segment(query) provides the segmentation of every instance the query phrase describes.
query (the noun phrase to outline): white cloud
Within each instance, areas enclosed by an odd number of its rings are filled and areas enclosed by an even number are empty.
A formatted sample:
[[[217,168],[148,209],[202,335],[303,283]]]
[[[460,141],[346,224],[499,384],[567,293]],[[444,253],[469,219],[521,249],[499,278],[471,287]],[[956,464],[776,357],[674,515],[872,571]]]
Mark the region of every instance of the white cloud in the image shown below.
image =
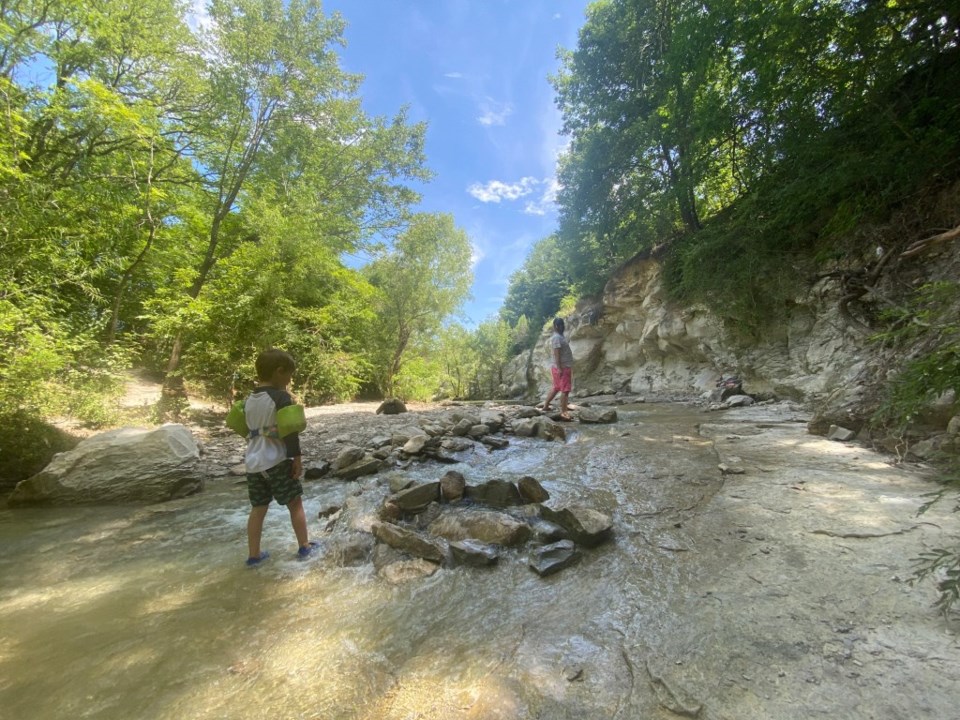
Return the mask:
[[[544,187],[543,193],[538,201],[528,201],[525,205],[524,212],[528,214],[541,216],[555,209],[557,194],[560,188],[560,185],[556,178],[549,178],[543,181]]]
[[[531,177],[525,177],[515,183],[507,183],[497,180],[493,180],[484,184],[474,183],[467,188],[467,192],[475,198],[485,203],[499,203],[503,200],[513,201],[530,194],[534,191],[539,181]]]
[[[444,73],[443,77],[454,79],[461,79],[465,76],[460,72],[447,72],[449,73]]]
[[[560,13],[555,13],[552,17],[553,20],[558,20],[562,17]]]
[[[481,125],[488,126],[502,126],[506,124],[506,119],[513,113],[513,108],[511,104],[507,103],[498,103],[489,99],[480,104],[481,115],[476,118]]]
[[[470,266],[472,271],[486,256],[486,251],[476,243],[471,242],[471,251]]]
[[[484,203],[499,203],[503,201],[515,201],[539,192],[537,199],[528,199],[524,206],[524,213],[541,216],[555,210],[557,194],[560,188],[560,184],[554,176],[541,180],[527,176],[514,183],[508,183],[498,180],[493,180],[486,183],[475,183],[466,188],[469,194]]]

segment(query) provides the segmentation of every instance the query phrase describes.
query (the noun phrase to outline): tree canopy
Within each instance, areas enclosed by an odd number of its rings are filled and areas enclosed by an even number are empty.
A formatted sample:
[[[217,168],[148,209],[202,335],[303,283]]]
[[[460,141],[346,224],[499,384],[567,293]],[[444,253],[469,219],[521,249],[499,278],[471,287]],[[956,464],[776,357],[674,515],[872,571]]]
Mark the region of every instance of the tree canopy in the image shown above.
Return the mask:
[[[750,320],[778,306],[778,298],[789,297],[822,259],[850,251],[852,228],[867,220],[880,218],[921,187],[957,176],[960,115],[957,78],[960,13],[955,5],[932,1],[800,0],[772,3],[755,0],[725,0],[708,4],[678,0],[599,0],[590,5],[576,48],[561,53],[562,69],[553,80],[570,145],[559,168],[561,220],[555,241],[572,288],[595,293],[615,267],[638,252],[666,243],[668,274],[674,290]],[[508,296],[509,316],[538,314],[533,301],[517,303],[530,279],[527,269],[515,276]],[[718,257],[730,271],[715,273]]]

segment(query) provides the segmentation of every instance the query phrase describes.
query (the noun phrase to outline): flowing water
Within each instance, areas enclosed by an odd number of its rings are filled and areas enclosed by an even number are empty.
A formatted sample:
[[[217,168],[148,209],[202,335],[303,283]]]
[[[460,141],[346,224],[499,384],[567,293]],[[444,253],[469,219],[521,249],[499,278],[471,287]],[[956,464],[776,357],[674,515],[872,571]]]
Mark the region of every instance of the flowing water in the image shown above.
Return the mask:
[[[580,564],[543,579],[527,568],[526,549],[508,551],[492,568],[444,568],[431,576],[393,586],[376,574],[371,564],[341,568],[327,556],[300,563],[285,511],[273,506],[267,517],[263,546],[273,553],[267,564],[251,570],[245,567],[246,490],[233,479],[216,479],[201,495],[145,508],[103,507],[7,510],[0,512],[0,712],[3,719],[120,718],[179,720],[185,718],[448,719],[461,718],[652,718],[659,708],[655,694],[633,692],[643,676],[644,687],[658,683],[643,658],[687,616],[676,611],[693,592],[701,561],[687,550],[686,523],[707,505],[722,483],[713,444],[697,433],[698,411],[680,405],[639,405],[619,409],[620,421],[614,425],[576,426],[566,443],[512,438],[509,449],[479,452],[457,467],[469,482],[534,475],[551,494],[551,507],[582,502],[614,517],[614,541],[585,552]],[[316,510],[376,482],[368,478],[365,485],[327,480],[305,482],[305,503],[313,535],[325,543]],[[410,471],[422,479],[437,479],[448,467],[425,463]]]

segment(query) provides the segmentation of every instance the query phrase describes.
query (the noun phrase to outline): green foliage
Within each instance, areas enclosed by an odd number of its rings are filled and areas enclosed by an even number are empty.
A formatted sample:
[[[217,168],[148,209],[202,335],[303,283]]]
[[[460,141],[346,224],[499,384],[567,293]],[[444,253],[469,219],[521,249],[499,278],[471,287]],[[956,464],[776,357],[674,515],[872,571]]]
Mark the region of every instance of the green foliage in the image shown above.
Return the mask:
[[[607,0],[591,5],[577,48],[564,56],[564,69],[554,81],[571,144],[561,166],[561,225],[557,241],[573,285],[589,293],[623,260],[663,242],[670,244],[666,270],[672,291],[684,297],[709,303],[747,338],[787,316],[793,298],[824,259],[838,260],[859,250],[854,229],[866,221],[883,221],[891,208],[934,180],[960,174],[960,91],[956,82],[960,14],[933,4],[795,1],[773,4],[750,0],[725,0],[708,6],[684,0]]]
[[[391,248],[386,248],[364,270],[364,274],[376,291],[374,327],[371,344],[371,360],[376,385],[385,396],[397,395],[396,379],[415,352],[410,351],[431,343],[439,331],[444,320],[458,311],[468,296],[472,278],[470,267],[471,248],[467,235],[455,226],[453,218],[445,214],[418,214],[412,218],[409,227],[396,240]]]
[[[563,298],[571,289],[571,279],[566,258],[556,236],[552,235],[542,239],[536,243],[520,268],[511,275],[506,298],[500,312],[501,319],[514,326],[524,317],[528,329],[537,334],[545,321],[555,314]],[[531,343],[535,336],[527,338]],[[593,277],[603,277],[599,274]]]
[[[906,359],[900,371],[890,384],[888,392],[874,418],[874,423],[905,428],[938,398],[951,389],[960,397],[960,283],[953,281],[938,281],[921,285],[903,307],[891,308],[883,316],[889,325],[886,331],[875,336],[876,341],[885,343],[905,353]]]
[[[408,123],[405,108],[386,118],[365,115],[358,92],[361,78],[342,71],[336,52],[345,25],[339,16],[324,16],[317,0],[216,0],[208,5],[214,23],[194,35],[184,20],[190,5],[179,0],[149,0],[79,3],[62,0],[0,2],[0,416],[70,414],[96,424],[111,421],[110,402],[122,371],[136,360],[225,399],[236,372],[249,379],[255,354],[268,345],[285,346],[299,357],[297,389],[310,403],[351,397],[371,377],[377,293],[360,272],[345,267],[342,257],[406,228],[410,206],[419,199],[410,182],[429,180],[423,153],[425,125]],[[35,85],[20,80],[40,74]]]
[[[874,340],[902,353],[906,358],[898,373],[892,380],[885,396],[871,421],[876,426],[904,433],[939,398],[949,391],[960,394],[960,283],[953,281],[938,281],[921,285],[902,307],[891,308],[884,313],[882,319],[888,323],[888,329],[876,335]],[[954,608],[960,596],[960,547],[947,548],[933,548],[914,559],[914,572],[911,584],[931,578],[937,580],[938,598],[935,606],[946,615]],[[920,510],[920,515],[949,496],[956,498],[956,489],[960,484],[960,467],[955,456],[944,456],[939,459],[941,481],[945,488],[930,495]],[[960,511],[960,503],[953,507],[954,512]]]

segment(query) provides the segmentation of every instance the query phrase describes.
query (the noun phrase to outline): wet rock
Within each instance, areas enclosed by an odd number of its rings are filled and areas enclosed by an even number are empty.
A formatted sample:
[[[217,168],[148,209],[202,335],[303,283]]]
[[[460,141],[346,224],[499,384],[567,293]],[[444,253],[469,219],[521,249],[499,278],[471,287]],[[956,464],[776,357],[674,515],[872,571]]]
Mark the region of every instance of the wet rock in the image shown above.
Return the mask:
[[[424,448],[429,440],[429,436],[425,434],[421,434],[410,438],[402,447],[402,451],[410,455],[415,455],[420,453]]]
[[[428,435],[422,428],[415,426],[407,426],[393,430],[391,437],[391,444],[394,446],[402,446],[408,442],[411,438]]]
[[[462,498],[464,494],[466,486],[466,482],[464,476],[460,473],[456,471],[449,471],[440,478],[440,491],[441,499],[445,502],[454,502]]]
[[[433,502],[422,512],[417,514],[415,517],[416,526],[418,530],[423,530],[440,516],[442,512],[442,508],[439,502]]]
[[[370,533],[373,524],[381,520],[380,516],[383,506],[381,499],[371,493],[360,493],[346,498],[337,523],[338,527],[345,527],[355,531]]]
[[[501,508],[524,504],[524,501],[516,485],[511,482],[502,480],[491,480],[476,486],[467,486],[464,495],[470,499],[494,507]]]
[[[542,512],[543,519],[556,524],[560,526],[570,533],[570,537],[578,544],[588,547],[593,547],[600,544],[609,539],[612,528],[612,521],[610,517],[596,510],[582,506],[572,506],[558,510],[543,507]]]
[[[566,439],[566,431],[561,425],[545,417],[539,416],[532,418],[517,420],[513,422],[513,432],[517,435],[523,437],[538,437],[545,440]]]
[[[737,464],[720,463],[717,467],[723,475],[740,475],[745,474],[745,469]]]
[[[412,486],[415,481],[410,476],[398,471],[393,471],[386,478],[389,489],[392,493],[397,493]]]
[[[352,445],[343,449],[339,452],[331,465],[331,469],[335,474],[344,468],[354,464],[364,458],[365,453],[363,449]]]
[[[230,475],[234,476],[241,477],[246,475],[246,467],[245,463],[241,463],[236,465],[231,466],[228,471]]]
[[[956,415],[951,418],[947,425],[946,430],[947,434],[953,436],[960,435],[960,415]]]
[[[510,445],[508,439],[487,435],[480,439],[481,443],[493,450],[502,449]]]
[[[443,439],[440,446],[443,450],[454,453],[461,452],[472,449],[475,446],[473,441],[463,437],[449,437]]]
[[[853,440],[856,436],[856,432],[847,428],[835,425],[831,425],[827,435],[827,439],[831,440],[844,442]]]
[[[375,542],[372,535],[365,533],[354,533],[333,536],[325,541],[324,557],[327,562],[339,567],[354,567],[364,565],[369,561]]]
[[[318,518],[321,519],[329,517],[341,511],[342,507],[343,506],[335,504],[331,504],[322,507],[318,513]]]
[[[529,539],[531,531],[528,525],[506,514],[488,510],[461,509],[454,511],[447,511],[431,524],[427,529],[431,534],[453,541],[473,539],[483,543],[510,546],[521,545]]]
[[[454,563],[458,565],[464,565],[478,567],[489,566],[498,562],[499,554],[494,546],[467,539],[463,540],[450,542],[449,546]]]
[[[397,398],[388,398],[382,402],[380,406],[376,409],[376,414],[393,415],[407,412],[407,408],[403,401]]]
[[[549,494],[536,479],[530,476],[524,476],[518,481],[517,486],[520,495],[526,502],[533,503],[540,503],[545,502],[551,498]]]
[[[570,536],[569,532],[557,524],[538,518],[533,518],[530,524],[532,532],[532,537],[535,542],[542,544],[549,544],[557,542],[561,540],[569,540]]]
[[[391,445],[391,438],[386,435],[377,435],[368,440],[368,446],[374,449],[379,449]]]
[[[483,424],[476,424],[471,427],[468,431],[468,436],[475,439],[479,439],[490,433],[490,429],[487,425]]]
[[[466,436],[474,424],[469,418],[463,418],[456,423],[451,430],[451,434],[458,437]]]
[[[583,408],[578,413],[578,418],[579,422],[587,424],[608,424],[617,422],[618,418],[617,412],[614,408],[594,409]]]
[[[378,517],[381,521],[394,523],[399,521],[403,516],[403,511],[394,503],[388,500],[382,505],[378,514]]]
[[[384,579],[392,584],[399,584],[431,576],[439,569],[439,565],[424,559],[415,559],[411,560],[404,560],[388,564],[382,567],[377,573]]]
[[[331,464],[327,461],[311,462],[305,469],[304,474],[304,478],[308,480],[320,479],[321,478],[328,474],[331,468]]]
[[[433,538],[429,538],[412,531],[390,523],[375,522],[371,528],[373,536],[378,540],[396,549],[413,556],[442,563],[446,555],[446,550],[443,544]]]
[[[437,502],[440,498],[440,482],[431,482],[412,487],[394,494],[387,500],[398,506],[403,512],[410,513],[423,512],[431,502]]]
[[[503,428],[506,422],[506,417],[504,413],[498,411],[488,410],[482,410],[480,414],[479,423],[488,426],[490,432],[496,432]]]
[[[56,455],[47,467],[39,473],[17,484],[8,501],[11,506],[36,504],[59,505],[159,502],[187,496],[202,490],[203,480],[198,467],[199,449],[191,431],[183,425],[170,424],[153,429],[126,427],[98,434],[81,441],[74,449]]]
[[[537,548],[532,551],[529,558],[529,567],[542,577],[548,576],[579,562],[581,555],[572,541],[568,540],[562,540],[555,543]]]
[[[752,406],[755,401],[750,395],[734,395],[729,397],[723,402],[723,406],[727,408]]]
[[[365,456],[360,460],[335,472],[336,477],[346,480],[354,479],[362,476],[374,474],[378,472],[382,466],[382,462],[378,459],[371,456]]]

